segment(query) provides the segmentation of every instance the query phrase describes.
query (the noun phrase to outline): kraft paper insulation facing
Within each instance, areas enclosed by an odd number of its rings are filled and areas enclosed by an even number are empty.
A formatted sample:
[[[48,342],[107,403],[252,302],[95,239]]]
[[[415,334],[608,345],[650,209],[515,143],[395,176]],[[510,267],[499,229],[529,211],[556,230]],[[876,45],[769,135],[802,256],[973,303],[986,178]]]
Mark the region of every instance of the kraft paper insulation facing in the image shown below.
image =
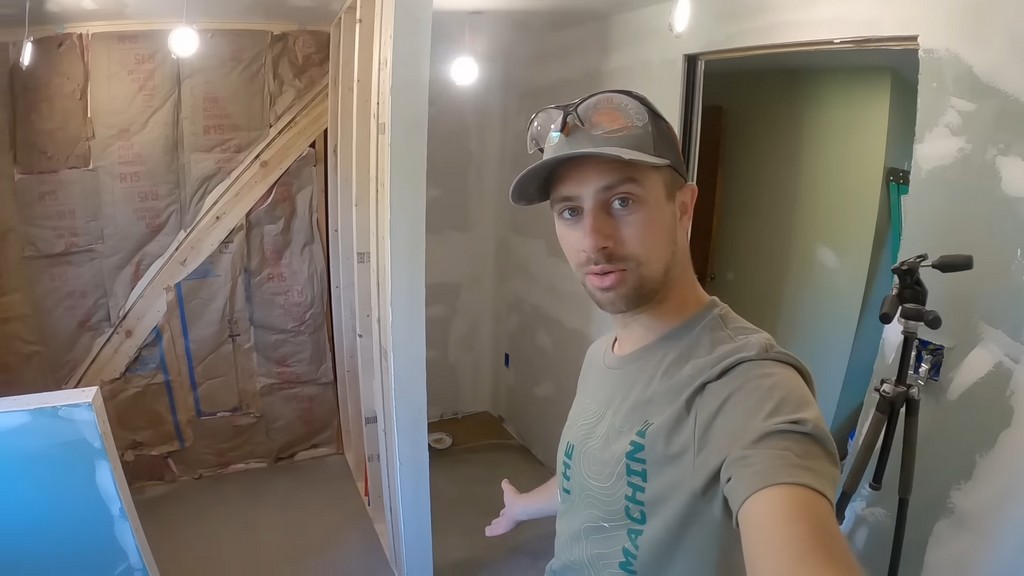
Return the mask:
[[[180,59],[181,75],[182,148],[185,165],[183,202],[184,227],[193,223],[210,191],[229,174],[244,154],[265,135],[270,123],[269,90],[267,84],[266,63],[271,34],[267,32],[243,30],[213,31],[200,31],[203,58]]]
[[[145,345],[121,378],[104,386],[102,391],[119,451],[133,454],[162,454],[181,449],[192,440],[191,424],[194,418],[187,403],[187,389],[184,385],[185,379],[181,369],[183,364],[178,361],[177,346],[168,336],[169,329],[165,321],[150,334]]]
[[[13,139],[12,128],[10,74],[0,74],[0,110],[4,111],[0,116],[0,395],[18,395],[44,391],[51,388],[43,375],[47,370],[44,355],[44,348],[35,316],[30,288],[23,263],[23,252],[17,207],[14,194]],[[9,47],[3,44],[0,48],[0,68],[9,70]]]
[[[103,203],[104,272],[111,316],[117,317],[130,292],[145,272],[168,247],[181,228],[178,159],[178,66],[166,47],[166,34],[161,31],[96,33],[89,38],[92,122],[95,135],[92,145],[94,169],[98,172]]]
[[[86,249],[81,251],[44,257],[24,259],[30,285],[34,296],[36,313],[49,373],[40,376],[47,379],[50,389],[59,389],[87,355],[96,339],[111,326],[102,274],[100,252],[94,249]]]
[[[326,267],[316,222],[315,154],[309,149],[286,172],[249,214],[247,220],[247,235],[251,274],[253,325],[257,363],[257,377],[260,387],[276,383],[311,384],[332,382],[333,376],[325,319]]]
[[[226,413],[250,412],[254,410],[255,384],[253,374],[252,332],[245,289],[246,254],[243,229],[241,225],[214,253],[186,278],[175,286],[175,300],[172,313],[176,311],[181,333],[175,337],[182,343],[194,410],[201,418]]]
[[[328,34],[303,31],[280,34],[235,30],[202,32],[204,58],[176,62],[167,52],[165,31],[96,33],[87,39],[69,34],[35,41],[48,55],[32,62],[35,75],[0,79],[0,104],[19,118],[30,118],[36,102],[50,103],[56,122],[0,122],[0,390],[3,395],[59,388],[121,311],[130,291],[178,233],[194,219],[206,198],[283,111],[327,71]],[[316,223],[318,204],[313,151],[307,151],[283,176],[211,257],[167,294],[167,313],[123,376],[102,386],[117,444],[126,461],[147,463],[137,479],[166,479],[172,472],[156,464],[169,455],[179,474],[208,473],[251,462],[271,462],[313,447],[336,448],[337,400],[326,322],[326,265]],[[47,67],[66,71],[59,81],[39,82]],[[2,53],[4,66],[11,63],[9,45]],[[86,71],[83,45],[88,47],[89,67]]]
[[[49,256],[97,246],[103,242],[99,216],[100,208],[97,172],[90,170],[68,170],[63,172],[18,177],[15,182],[15,192],[25,256]]]
[[[296,31],[276,34],[272,37],[270,47],[270,64],[268,68],[271,104],[271,116],[274,121],[282,115],[299,96],[311,88],[329,74],[330,33],[315,31]]]
[[[23,70],[15,64],[11,69],[14,92],[14,121],[16,125],[15,159],[19,174],[48,173],[70,168],[88,167],[90,163],[87,87],[88,79],[84,57],[83,36],[74,32],[39,38],[33,42],[32,65]]]

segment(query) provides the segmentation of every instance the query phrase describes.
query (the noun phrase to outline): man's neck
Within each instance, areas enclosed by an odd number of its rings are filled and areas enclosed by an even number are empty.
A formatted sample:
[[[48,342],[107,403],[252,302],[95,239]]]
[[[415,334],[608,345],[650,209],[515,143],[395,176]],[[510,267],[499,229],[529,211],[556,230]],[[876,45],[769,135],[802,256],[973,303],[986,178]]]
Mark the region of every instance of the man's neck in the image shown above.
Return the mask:
[[[643,309],[613,317],[613,323],[615,327],[615,341],[613,347],[613,353],[620,355],[628,354],[656,340],[694,315],[709,301],[710,297],[693,277],[676,283],[662,298]]]

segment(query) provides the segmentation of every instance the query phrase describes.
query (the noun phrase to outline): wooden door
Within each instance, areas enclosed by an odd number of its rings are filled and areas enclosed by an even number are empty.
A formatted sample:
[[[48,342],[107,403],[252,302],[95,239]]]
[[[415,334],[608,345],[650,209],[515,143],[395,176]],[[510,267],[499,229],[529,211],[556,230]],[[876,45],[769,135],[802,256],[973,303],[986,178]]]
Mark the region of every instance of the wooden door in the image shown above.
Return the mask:
[[[724,108],[716,105],[702,106],[698,151],[696,184],[699,191],[690,236],[691,255],[696,275],[701,285],[706,287],[714,278],[714,270],[712,264],[714,231],[715,227],[717,199],[720,188],[721,174]]]

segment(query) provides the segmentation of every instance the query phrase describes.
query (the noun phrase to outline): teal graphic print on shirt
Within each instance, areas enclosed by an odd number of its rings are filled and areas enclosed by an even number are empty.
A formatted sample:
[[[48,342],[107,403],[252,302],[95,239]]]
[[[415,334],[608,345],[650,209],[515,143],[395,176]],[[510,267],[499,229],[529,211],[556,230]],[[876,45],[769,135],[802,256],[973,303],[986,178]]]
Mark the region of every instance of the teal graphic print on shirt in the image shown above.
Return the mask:
[[[636,575],[636,563],[639,558],[640,537],[644,534],[644,527],[647,522],[647,511],[643,496],[646,491],[648,480],[647,460],[643,455],[646,449],[645,442],[648,430],[653,426],[653,422],[645,422],[643,426],[637,430],[635,439],[631,440],[625,455],[626,487],[624,514],[631,524],[627,529],[626,533],[628,541],[622,548],[622,559],[619,563],[619,569],[627,574]]]

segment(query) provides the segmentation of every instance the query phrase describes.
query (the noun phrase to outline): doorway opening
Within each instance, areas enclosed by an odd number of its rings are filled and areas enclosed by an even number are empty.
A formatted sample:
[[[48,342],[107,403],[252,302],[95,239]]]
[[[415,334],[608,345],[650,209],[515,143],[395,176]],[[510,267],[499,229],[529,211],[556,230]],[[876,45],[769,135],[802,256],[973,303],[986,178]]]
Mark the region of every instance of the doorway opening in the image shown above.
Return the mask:
[[[690,239],[695,271],[705,289],[770,334],[804,361],[814,376],[817,400],[842,456],[858,417],[872,374],[883,327],[878,320],[878,306],[891,287],[890,265],[898,244],[901,219],[898,196],[893,203],[887,180],[894,175],[907,179],[913,151],[917,96],[918,44],[914,36],[814,42],[689,55],[686,60],[682,129],[684,149],[699,192]]]

